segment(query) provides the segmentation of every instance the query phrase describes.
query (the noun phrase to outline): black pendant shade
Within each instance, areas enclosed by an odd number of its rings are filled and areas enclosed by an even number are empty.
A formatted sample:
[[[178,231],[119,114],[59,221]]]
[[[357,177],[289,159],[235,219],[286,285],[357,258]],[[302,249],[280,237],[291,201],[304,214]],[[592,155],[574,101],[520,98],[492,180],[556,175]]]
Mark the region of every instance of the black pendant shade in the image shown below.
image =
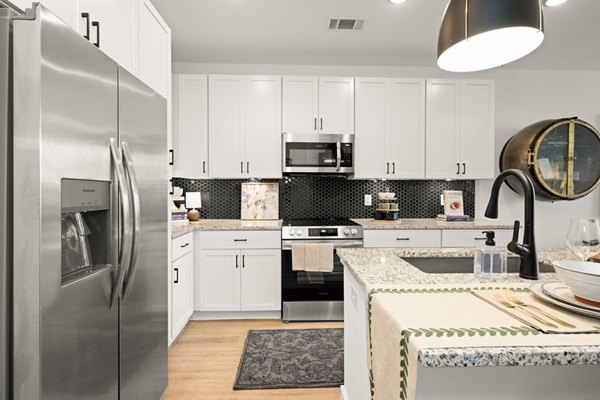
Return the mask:
[[[443,17],[438,40],[438,66],[446,71],[463,72],[482,70],[506,64],[524,56],[537,48],[543,40],[543,19],[542,8],[540,0],[450,0]]]

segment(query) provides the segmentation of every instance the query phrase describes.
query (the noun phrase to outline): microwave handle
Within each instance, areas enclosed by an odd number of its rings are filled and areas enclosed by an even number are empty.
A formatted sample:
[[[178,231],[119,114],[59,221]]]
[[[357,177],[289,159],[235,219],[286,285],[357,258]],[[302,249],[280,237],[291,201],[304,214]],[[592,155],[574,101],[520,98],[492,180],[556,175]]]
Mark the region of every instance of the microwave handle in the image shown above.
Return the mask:
[[[336,170],[339,171],[340,171],[341,167],[341,156],[342,158],[341,151],[341,143],[339,142],[337,142],[337,151],[336,166]]]

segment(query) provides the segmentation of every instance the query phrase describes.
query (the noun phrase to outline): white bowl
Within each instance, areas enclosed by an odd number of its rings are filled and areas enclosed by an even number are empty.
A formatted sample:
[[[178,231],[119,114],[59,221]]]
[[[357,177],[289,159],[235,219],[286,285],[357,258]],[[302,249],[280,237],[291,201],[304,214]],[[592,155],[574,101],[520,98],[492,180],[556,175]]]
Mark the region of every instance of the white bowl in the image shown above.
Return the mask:
[[[378,193],[378,198],[381,200],[391,200],[395,199],[395,193],[387,192],[381,192],[383,193]]]
[[[559,278],[566,286],[570,287],[573,293],[577,296],[586,300],[590,300],[594,302],[600,302],[600,263],[579,261],[563,260],[557,260],[551,262]]]

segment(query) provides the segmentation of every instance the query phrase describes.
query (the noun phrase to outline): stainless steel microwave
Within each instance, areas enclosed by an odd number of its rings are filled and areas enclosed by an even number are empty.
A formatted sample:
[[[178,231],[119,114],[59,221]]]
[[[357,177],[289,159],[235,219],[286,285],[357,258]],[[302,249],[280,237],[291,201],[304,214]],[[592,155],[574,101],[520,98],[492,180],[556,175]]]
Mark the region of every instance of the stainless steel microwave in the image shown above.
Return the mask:
[[[354,135],[350,134],[296,134],[284,133],[282,142],[283,144],[283,174],[307,173],[328,174],[326,173],[339,174],[350,174],[354,172]]]

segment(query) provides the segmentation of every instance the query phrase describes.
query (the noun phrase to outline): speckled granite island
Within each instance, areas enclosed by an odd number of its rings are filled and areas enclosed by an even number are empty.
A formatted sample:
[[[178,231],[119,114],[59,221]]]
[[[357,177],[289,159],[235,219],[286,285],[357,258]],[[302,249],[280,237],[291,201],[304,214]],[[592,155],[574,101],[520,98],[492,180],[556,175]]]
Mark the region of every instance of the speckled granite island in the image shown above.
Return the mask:
[[[378,289],[399,289],[411,292],[434,292],[440,289],[479,287],[485,285],[527,288],[532,282],[520,278],[515,274],[510,274],[508,279],[500,283],[481,282],[471,274],[440,273],[436,274],[424,273],[402,258],[434,257],[441,258],[472,257],[474,248],[409,248],[403,249],[341,249],[337,251],[345,267],[344,285],[345,345],[345,382],[341,389],[341,396],[344,400],[383,399],[392,398],[426,400],[435,399],[493,399],[542,399],[546,400],[583,399],[597,399],[600,392],[600,339],[593,338],[592,345],[574,345],[567,340],[560,346],[547,346],[537,342],[537,337],[531,337],[528,345],[510,346],[506,345],[432,348],[418,348],[417,363],[418,379],[412,392],[398,387],[397,397],[383,396],[374,386],[371,355],[373,345],[370,341],[371,302]],[[574,257],[563,249],[539,250],[540,262]],[[543,273],[540,280],[549,281],[557,280],[554,273]],[[414,307],[434,297],[424,293]],[[394,326],[402,321],[390,320],[389,325]],[[456,313],[470,313],[467,308]],[[559,335],[567,338],[571,335]]]

